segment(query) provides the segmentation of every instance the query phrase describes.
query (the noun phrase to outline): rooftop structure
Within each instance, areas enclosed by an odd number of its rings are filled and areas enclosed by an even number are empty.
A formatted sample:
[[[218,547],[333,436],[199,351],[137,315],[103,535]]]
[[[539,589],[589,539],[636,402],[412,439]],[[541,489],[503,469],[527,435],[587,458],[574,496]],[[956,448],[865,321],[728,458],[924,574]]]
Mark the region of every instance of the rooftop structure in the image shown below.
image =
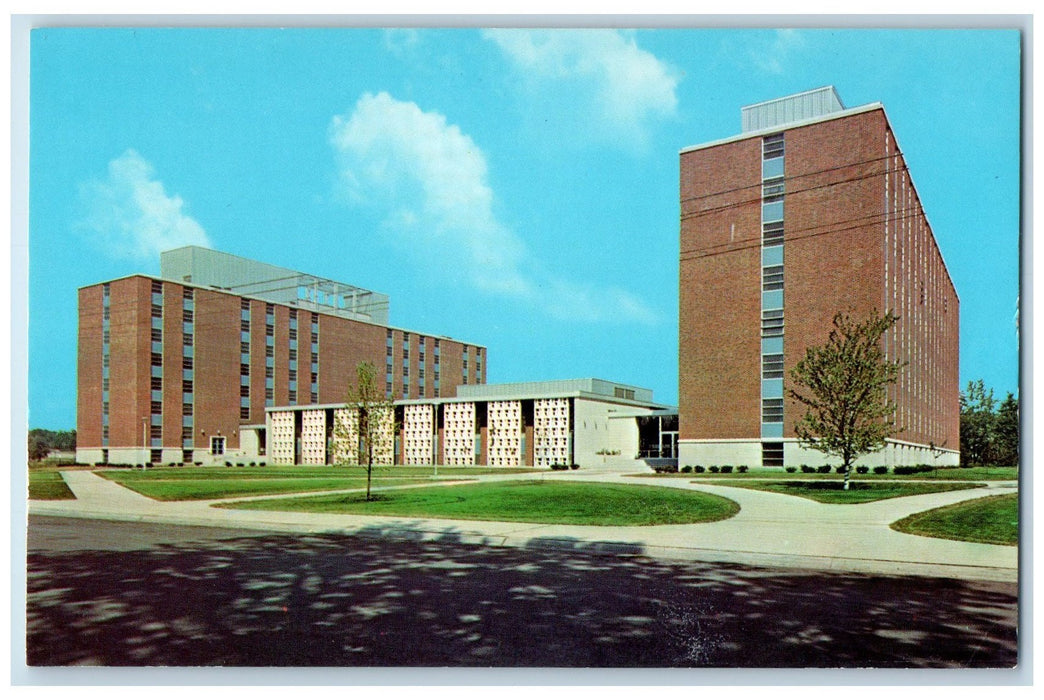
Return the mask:
[[[366,322],[387,325],[389,320],[389,296],[352,285],[198,246],[186,246],[161,253],[161,277],[174,281],[221,289],[241,295]]]

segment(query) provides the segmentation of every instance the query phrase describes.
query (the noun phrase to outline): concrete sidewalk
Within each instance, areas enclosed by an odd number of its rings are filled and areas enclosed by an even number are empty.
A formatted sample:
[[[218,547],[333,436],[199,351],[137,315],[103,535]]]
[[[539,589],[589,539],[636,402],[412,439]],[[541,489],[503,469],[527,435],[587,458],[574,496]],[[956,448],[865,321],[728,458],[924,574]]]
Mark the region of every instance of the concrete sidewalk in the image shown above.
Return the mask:
[[[536,548],[572,549],[637,554],[664,558],[880,574],[937,576],[975,580],[1018,581],[1018,547],[958,542],[903,534],[890,529],[889,524],[912,513],[983,496],[1017,492],[1015,485],[1007,484],[892,499],[857,505],[821,504],[808,499],[678,478],[652,481],[618,473],[582,472],[478,476],[483,481],[541,478],[606,483],[627,483],[695,490],[722,495],[739,503],[742,511],[728,520],[704,524],[607,527],[256,511],[213,508],[216,503],[247,500],[242,497],[211,501],[157,502],[88,471],[66,471],[61,474],[78,499],[65,501],[29,501],[29,514],[303,533],[332,533]]]

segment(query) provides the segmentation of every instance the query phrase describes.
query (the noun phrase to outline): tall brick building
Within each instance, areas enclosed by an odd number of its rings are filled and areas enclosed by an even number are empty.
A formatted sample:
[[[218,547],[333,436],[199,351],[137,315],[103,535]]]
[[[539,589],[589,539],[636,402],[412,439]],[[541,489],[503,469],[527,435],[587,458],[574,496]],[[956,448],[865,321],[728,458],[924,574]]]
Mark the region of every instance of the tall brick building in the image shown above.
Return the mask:
[[[358,362],[371,361],[384,375],[386,395],[397,400],[453,396],[458,384],[485,384],[486,348],[440,336],[413,332],[387,326],[388,297],[349,285],[205,249],[189,247],[161,254],[161,276],[133,275],[79,289],[77,460],[84,463],[213,462],[235,454],[264,454],[266,407],[345,402]]]
[[[957,464],[959,455],[958,298],[882,104],[845,109],[832,86],[743,108],[741,135],[684,149],[680,155],[679,460],[683,464],[811,465],[824,463],[822,454],[800,447],[793,430],[804,409],[784,394],[789,372],[810,346],[825,343],[835,313],[842,310],[860,316],[892,309],[901,319],[883,340],[887,357],[907,363],[892,393],[899,431],[884,450],[861,460],[860,464]]]

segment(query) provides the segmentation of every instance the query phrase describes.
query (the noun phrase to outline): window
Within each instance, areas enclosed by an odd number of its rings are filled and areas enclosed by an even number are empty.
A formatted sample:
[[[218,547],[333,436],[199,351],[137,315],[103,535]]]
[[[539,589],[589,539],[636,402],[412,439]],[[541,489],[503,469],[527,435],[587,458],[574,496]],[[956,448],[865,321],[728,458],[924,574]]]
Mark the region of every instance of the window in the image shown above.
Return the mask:
[[[783,421],[783,398],[766,398],[762,400],[762,423],[779,423]]]
[[[785,187],[783,177],[777,177],[763,181],[763,201],[767,203],[782,201]]]
[[[783,354],[771,354],[769,355],[764,355],[762,359],[762,379],[776,379],[783,378],[784,370]]]
[[[150,390],[162,390],[162,378],[158,377],[150,377]]]
[[[762,312],[762,337],[782,336],[784,327],[783,310],[770,310]]]
[[[763,267],[763,291],[770,291],[783,289],[783,265]]]
[[[763,224],[763,245],[768,246],[782,244],[784,239],[784,226],[783,221],[768,222]]]
[[[225,447],[225,437],[221,436],[211,436],[211,455],[223,455]]]
[[[766,160],[784,156],[785,153],[784,134],[775,134],[763,138],[763,159]]]
[[[780,467],[784,466],[784,450],[782,442],[764,442],[762,445],[762,465],[768,467]]]

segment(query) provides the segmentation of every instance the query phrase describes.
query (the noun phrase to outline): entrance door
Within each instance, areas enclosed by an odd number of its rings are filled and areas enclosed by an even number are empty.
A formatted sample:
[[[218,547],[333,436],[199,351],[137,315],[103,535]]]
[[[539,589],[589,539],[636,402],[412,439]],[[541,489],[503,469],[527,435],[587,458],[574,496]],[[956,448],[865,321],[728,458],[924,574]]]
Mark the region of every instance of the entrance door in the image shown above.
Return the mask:
[[[678,433],[673,431],[661,433],[660,456],[666,458],[677,459],[677,447]]]

